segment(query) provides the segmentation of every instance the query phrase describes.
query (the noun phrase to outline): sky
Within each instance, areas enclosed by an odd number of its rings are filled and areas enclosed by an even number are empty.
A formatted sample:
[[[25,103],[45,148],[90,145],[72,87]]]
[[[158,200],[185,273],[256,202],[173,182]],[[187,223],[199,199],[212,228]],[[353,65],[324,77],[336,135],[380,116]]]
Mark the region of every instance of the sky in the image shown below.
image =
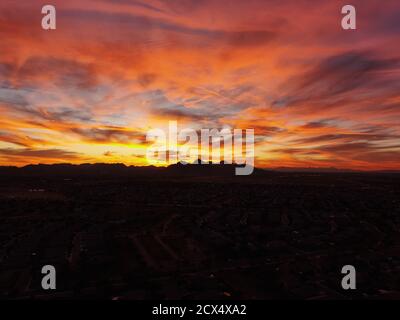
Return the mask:
[[[43,30],[41,26],[43,0],[1,0],[0,5],[0,165],[21,166],[40,163],[124,163],[128,165],[148,165],[146,134],[150,129],[168,127],[168,121],[177,121],[181,128],[234,128],[255,130],[255,163],[257,167],[310,167],[367,170],[400,169],[400,2],[396,0],[311,1],[257,0],[91,0],[47,1],[57,9],[57,30]],[[341,7],[351,3],[357,10],[357,30],[343,30],[341,26]]]

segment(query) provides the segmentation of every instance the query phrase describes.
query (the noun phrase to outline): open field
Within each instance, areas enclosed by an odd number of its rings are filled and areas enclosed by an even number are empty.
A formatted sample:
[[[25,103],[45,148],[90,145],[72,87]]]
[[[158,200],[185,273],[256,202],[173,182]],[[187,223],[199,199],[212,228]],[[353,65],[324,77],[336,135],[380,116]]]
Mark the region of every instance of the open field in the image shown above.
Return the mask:
[[[336,173],[283,173],[273,172],[262,176],[222,178],[214,177],[116,177],[0,177],[0,298],[62,299],[67,298],[147,299],[253,299],[400,298],[400,174]],[[57,290],[48,292],[41,289],[41,267],[48,264],[57,268]],[[341,267],[348,264],[357,268],[357,290],[351,292],[341,289]]]

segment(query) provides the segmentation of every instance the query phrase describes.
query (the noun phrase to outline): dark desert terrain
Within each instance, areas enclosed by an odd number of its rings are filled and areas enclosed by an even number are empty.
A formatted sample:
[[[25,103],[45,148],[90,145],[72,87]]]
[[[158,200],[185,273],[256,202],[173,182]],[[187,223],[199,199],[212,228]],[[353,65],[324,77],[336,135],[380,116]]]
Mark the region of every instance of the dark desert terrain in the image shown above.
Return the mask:
[[[208,170],[192,172],[174,167],[129,170],[119,166],[75,167],[67,166],[56,167],[2,168],[0,176],[0,299],[11,299],[212,299],[379,299],[400,298],[400,174],[393,173],[289,172],[257,171],[253,176],[240,177]],[[357,290],[344,291],[341,287],[341,267],[348,264],[355,265],[357,272]],[[44,291],[41,287],[41,267],[48,264],[57,268],[57,290]]]

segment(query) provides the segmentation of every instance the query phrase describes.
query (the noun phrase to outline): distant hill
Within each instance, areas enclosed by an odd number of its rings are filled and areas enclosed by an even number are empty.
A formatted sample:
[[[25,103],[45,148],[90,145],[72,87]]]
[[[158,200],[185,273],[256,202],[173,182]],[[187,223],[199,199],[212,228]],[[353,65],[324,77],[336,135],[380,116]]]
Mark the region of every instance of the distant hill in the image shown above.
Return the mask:
[[[65,163],[66,164],[48,164],[28,165],[20,168],[11,166],[0,166],[0,176],[30,176],[40,177],[47,176],[65,177],[78,176],[120,176],[122,177],[137,176],[215,176],[230,177],[235,175],[235,168],[239,166],[232,164],[187,164],[179,163],[171,165],[167,167],[143,166],[127,166],[121,163],[113,164],[98,163],[96,164],[81,164],[77,165]],[[352,170],[342,170],[334,168],[288,168],[282,167],[270,170],[255,168],[251,176],[267,175],[276,172],[284,172],[288,173],[292,172],[305,173],[344,173],[361,172]],[[374,171],[374,173],[400,173],[400,171],[390,170],[383,170],[379,171]]]
[[[34,176],[51,176],[96,175],[127,175],[156,172],[160,169],[152,166],[148,167],[141,167],[127,166],[123,164],[109,164],[100,163],[96,164],[82,164],[78,165],[68,164],[55,164],[49,165],[45,164],[29,165],[20,168],[14,167],[0,167],[0,175]]]
[[[97,176],[132,176],[155,175],[153,174],[168,176],[231,176],[235,175],[235,169],[238,165],[230,164],[184,164],[180,163],[171,165],[167,167],[143,166],[127,166],[121,163],[113,164],[97,163],[99,164],[82,164],[76,165],[75,164],[48,164],[28,165],[20,168],[9,166],[0,167],[0,176],[80,176],[84,175]],[[254,168],[253,174],[264,174],[268,171]]]

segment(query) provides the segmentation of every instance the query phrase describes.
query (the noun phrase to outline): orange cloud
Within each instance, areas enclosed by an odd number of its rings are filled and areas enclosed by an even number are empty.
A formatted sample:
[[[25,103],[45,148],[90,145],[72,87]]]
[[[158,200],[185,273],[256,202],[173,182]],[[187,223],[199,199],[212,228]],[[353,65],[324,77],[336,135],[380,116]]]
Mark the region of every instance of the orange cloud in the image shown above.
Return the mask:
[[[288,166],[338,167],[364,169],[399,169],[400,139],[400,74],[398,37],[400,29],[397,17],[400,10],[399,1],[354,1],[359,17],[358,30],[347,33],[340,28],[340,1],[323,1],[316,3],[308,1],[233,1],[229,6],[218,0],[131,1],[127,0],[53,1],[57,9],[57,30],[45,31],[40,28],[42,2],[34,0],[24,3],[5,0],[0,5],[0,141],[0,163],[21,165],[32,162],[70,161],[76,163],[87,161],[118,161],[131,164],[144,164],[146,130],[165,125],[168,120],[178,120],[183,127],[191,126],[195,129],[229,126],[242,129],[254,128],[256,135],[256,165],[265,167]]]

